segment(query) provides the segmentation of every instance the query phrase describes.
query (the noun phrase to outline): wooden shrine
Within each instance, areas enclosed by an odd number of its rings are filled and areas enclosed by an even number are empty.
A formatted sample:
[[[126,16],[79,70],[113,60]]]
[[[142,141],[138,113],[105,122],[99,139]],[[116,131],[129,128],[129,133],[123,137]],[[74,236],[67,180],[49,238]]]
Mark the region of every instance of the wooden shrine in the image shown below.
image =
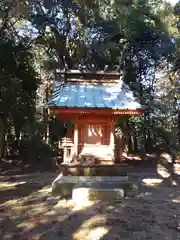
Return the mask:
[[[129,87],[122,82],[120,73],[114,72],[109,73],[105,72],[89,72],[83,73],[75,70],[71,71],[63,72],[63,76],[64,80],[56,85],[53,90],[48,103],[49,108],[60,115],[61,119],[71,121],[66,137],[63,140],[62,144],[64,152],[63,162],[67,164],[77,163],[86,164],[112,164],[116,161],[121,158],[121,152],[116,148],[115,139],[115,127],[117,119],[125,115],[141,115],[144,111],[143,107],[138,103]]]

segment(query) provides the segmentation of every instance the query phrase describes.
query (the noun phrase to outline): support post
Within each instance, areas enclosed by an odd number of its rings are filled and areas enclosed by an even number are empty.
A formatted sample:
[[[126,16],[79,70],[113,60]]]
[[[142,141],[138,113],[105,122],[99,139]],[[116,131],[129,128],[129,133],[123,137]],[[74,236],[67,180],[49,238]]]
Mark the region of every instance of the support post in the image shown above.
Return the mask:
[[[76,157],[78,154],[78,121],[76,120],[74,128],[74,156]]]
[[[114,127],[115,127],[114,121],[112,121],[110,127],[110,144],[113,154],[112,158],[113,156],[113,163],[115,160],[115,131]]]

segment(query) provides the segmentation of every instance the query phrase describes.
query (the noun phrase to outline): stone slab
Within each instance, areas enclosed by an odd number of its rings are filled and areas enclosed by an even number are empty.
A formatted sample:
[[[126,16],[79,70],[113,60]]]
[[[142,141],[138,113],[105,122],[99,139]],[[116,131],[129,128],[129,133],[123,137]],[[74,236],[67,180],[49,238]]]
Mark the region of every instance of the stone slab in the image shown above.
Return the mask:
[[[89,188],[85,188],[81,187],[79,188],[74,188],[72,194],[72,198],[75,203],[78,204],[84,203],[90,201],[102,200],[106,201],[117,200],[122,200],[124,197],[124,190],[120,188],[121,189],[107,189]]]
[[[128,181],[128,176],[98,176],[91,177],[89,176],[60,176],[59,178],[57,177],[54,182],[59,181],[74,183],[83,182],[89,182],[87,181],[92,182],[123,182]]]
[[[105,181],[99,182],[101,181],[97,182],[99,181],[90,181],[92,182],[88,181],[90,182],[79,182],[75,184],[75,188],[81,187],[92,188],[107,189],[122,188],[125,184],[125,182],[111,182]]]

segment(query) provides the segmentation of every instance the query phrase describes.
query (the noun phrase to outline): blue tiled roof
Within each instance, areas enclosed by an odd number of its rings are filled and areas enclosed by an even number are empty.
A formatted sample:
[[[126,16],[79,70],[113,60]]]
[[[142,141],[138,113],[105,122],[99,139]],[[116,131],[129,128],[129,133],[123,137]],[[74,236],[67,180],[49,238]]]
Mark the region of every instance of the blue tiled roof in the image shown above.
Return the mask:
[[[143,108],[135,99],[132,92],[129,87],[125,85],[120,82],[114,84],[104,85],[100,84],[80,83],[75,83],[69,82],[65,84],[60,84],[55,87],[51,96],[48,103],[48,107],[63,108],[100,108],[117,109],[121,110],[125,109],[132,110]]]

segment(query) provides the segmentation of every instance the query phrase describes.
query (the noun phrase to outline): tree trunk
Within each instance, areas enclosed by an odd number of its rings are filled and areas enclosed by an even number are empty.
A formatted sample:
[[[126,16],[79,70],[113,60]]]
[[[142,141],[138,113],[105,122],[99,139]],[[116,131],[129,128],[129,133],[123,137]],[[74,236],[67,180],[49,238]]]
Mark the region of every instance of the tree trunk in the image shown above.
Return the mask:
[[[131,153],[133,152],[133,146],[131,133],[129,133],[128,136],[128,152]]]
[[[147,125],[146,127],[147,123],[147,114],[144,114],[144,130],[143,128],[144,132],[143,130],[144,140],[144,152],[146,152],[148,147],[147,140]]]
[[[15,126],[15,137],[16,135],[14,148],[13,150],[15,152],[12,154],[17,155],[19,155],[19,149],[20,139],[20,135],[21,131],[19,126],[15,125],[14,128]]]
[[[138,150],[138,146],[137,139],[136,131],[134,131],[133,134],[134,150],[137,154]]]
[[[131,123],[129,119],[128,117],[127,121],[126,125],[127,123],[127,129],[128,143],[128,152],[132,153],[133,148],[132,137],[132,128]]]
[[[135,124],[134,122],[131,122],[132,130],[132,136],[133,150],[135,152],[139,151],[138,150],[137,136]]]
[[[178,109],[178,146],[180,149],[180,109]]]
[[[146,119],[147,133],[147,138],[146,142],[147,140],[147,145],[146,150],[147,152],[151,152],[152,150],[152,139],[151,132],[150,128],[151,124],[150,114],[148,113],[147,112]]]
[[[0,156],[1,160],[3,156],[4,156],[5,146],[5,131],[6,133],[5,128],[6,130],[5,125],[5,121],[2,116],[1,118],[0,116]]]

